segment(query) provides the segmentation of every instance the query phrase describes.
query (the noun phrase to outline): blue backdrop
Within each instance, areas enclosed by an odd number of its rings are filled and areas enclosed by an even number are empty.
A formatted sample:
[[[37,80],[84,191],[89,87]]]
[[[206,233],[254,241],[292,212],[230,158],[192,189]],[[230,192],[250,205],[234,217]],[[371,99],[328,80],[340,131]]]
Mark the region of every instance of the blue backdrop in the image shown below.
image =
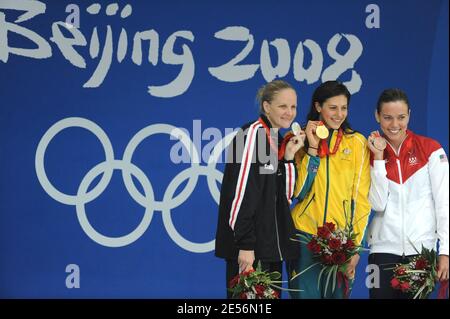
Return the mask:
[[[224,298],[224,262],[214,257],[214,243],[223,155],[223,144],[231,130],[257,117],[258,113],[254,100],[257,87],[277,77],[284,78],[296,87],[299,106],[297,121],[303,123],[313,90],[324,80],[337,79],[347,83],[352,93],[349,117],[353,127],[366,135],[377,127],[373,115],[377,96],[386,87],[400,87],[408,93],[412,110],[410,128],[418,134],[428,135],[440,141],[448,154],[448,1],[430,0],[363,1],[347,0],[296,1],[292,0],[238,1],[119,1],[115,2],[67,1],[0,0],[0,297],[13,298]],[[368,298],[368,292],[365,286],[367,255],[362,256],[351,298]]]

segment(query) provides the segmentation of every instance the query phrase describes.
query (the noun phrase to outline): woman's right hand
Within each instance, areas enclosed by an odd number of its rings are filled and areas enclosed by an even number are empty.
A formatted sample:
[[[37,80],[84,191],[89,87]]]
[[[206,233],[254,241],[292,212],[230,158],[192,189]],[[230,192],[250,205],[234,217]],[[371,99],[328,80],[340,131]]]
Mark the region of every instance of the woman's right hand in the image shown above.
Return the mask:
[[[286,145],[284,158],[289,161],[294,159],[295,154],[298,150],[304,146],[304,141],[306,137],[305,132],[301,131],[300,131],[298,135],[295,135],[291,137]]]
[[[373,154],[374,156],[374,160],[383,160],[384,154],[384,150],[381,150],[375,147],[374,142],[375,138],[384,138],[382,137],[381,137],[378,131],[372,131],[368,138],[368,146],[370,150]]]
[[[319,142],[320,142],[320,138],[315,134],[316,130],[317,127],[320,122],[321,121],[308,121],[307,125],[305,129],[305,132],[308,140],[309,146],[316,148],[318,148]]]
[[[238,260],[239,268],[239,273],[252,269],[255,258],[254,251],[252,250],[239,250]]]

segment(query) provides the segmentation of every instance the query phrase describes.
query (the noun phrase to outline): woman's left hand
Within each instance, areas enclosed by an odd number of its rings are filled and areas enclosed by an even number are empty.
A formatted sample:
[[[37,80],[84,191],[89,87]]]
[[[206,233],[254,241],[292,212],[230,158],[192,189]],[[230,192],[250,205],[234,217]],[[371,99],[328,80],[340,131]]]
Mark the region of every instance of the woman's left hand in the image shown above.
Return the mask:
[[[436,279],[441,282],[449,279],[449,256],[447,255],[440,255],[438,259],[438,268],[436,276]]]
[[[299,134],[294,136],[290,139],[286,145],[285,154],[284,156],[285,160],[293,160],[295,154],[298,150],[304,146],[304,143],[306,136],[305,132],[302,129]]]
[[[348,279],[354,279],[356,270],[356,267],[358,263],[360,258],[359,254],[355,254],[349,261],[347,265],[346,272],[345,274]]]

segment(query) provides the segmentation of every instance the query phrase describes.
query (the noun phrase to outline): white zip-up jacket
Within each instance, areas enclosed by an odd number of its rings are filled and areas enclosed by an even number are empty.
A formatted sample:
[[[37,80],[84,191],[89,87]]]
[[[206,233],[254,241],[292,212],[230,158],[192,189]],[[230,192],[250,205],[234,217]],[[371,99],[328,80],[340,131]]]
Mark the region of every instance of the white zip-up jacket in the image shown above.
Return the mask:
[[[449,165],[445,152],[438,142],[430,138],[417,135],[408,130],[407,135],[397,154],[389,143],[384,152],[384,160],[371,160],[371,186],[369,194],[369,198],[374,214],[368,230],[368,242],[371,253],[388,253],[398,255],[412,255],[417,254],[415,247],[420,253],[422,245],[429,249],[436,249],[436,243],[439,238],[439,254],[449,255]]]

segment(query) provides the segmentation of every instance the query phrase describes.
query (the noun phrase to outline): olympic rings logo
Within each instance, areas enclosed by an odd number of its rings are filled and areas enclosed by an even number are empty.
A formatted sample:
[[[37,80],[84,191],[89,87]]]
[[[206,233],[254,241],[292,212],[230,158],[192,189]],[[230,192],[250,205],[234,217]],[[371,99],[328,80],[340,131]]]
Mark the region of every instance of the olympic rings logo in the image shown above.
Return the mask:
[[[200,165],[199,153],[190,137],[183,130],[168,124],[155,124],[147,126],[134,135],[126,147],[122,160],[115,159],[112,145],[106,133],[95,123],[87,119],[76,117],[71,117],[59,121],[50,127],[42,137],[36,150],[35,163],[36,174],[41,185],[50,197],[63,204],[75,206],[77,217],[81,227],[88,237],[100,245],[111,247],[121,247],[129,245],[141,237],[150,225],[154,211],[161,211],[164,225],[169,236],[177,245],[190,252],[199,253],[211,252],[214,248],[214,239],[208,242],[200,243],[191,242],[182,236],[177,230],[172,222],[171,211],[187,200],[195,189],[199,176],[206,175],[209,190],[216,203],[219,203],[220,192],[216,182],[222,182],[223,173],[215,168],[221,153],[233,138],[236,132],[230,133],[215,145],[206,166]],[[96,136],[103,146],[106,159],[92,168],[84,177],[80,183],[76,195],[70,195],[57,190],[50,181],[45,170],[44,159],[47,148],[52,139],[61,131],[73,127],[78,127],[86,129]],[[90,223],[86,214],[85,205],[99,197],[109,184],[114,170],[121,170],[124,183],[131,197],[146,210],[140,223],[133,231],[126,235],[118,237],[108,237],[98,232]],[[131,162],[135,150],[142,141],[155,134],[168,134],[181,141],[186,148],[191,159],[191,166],[179,173],[169,184],[166,190],[162,201],[157,201],[151,184],[144,172]],[[101,174],[103,175],[97,185],[88,192],[89,187],[93,180]],[[132,174],[142,186],[144,194],[141,194],[134,184]],[[174,197],[175,191],[185,180],[188,180],[185,187],[178,195]]]

